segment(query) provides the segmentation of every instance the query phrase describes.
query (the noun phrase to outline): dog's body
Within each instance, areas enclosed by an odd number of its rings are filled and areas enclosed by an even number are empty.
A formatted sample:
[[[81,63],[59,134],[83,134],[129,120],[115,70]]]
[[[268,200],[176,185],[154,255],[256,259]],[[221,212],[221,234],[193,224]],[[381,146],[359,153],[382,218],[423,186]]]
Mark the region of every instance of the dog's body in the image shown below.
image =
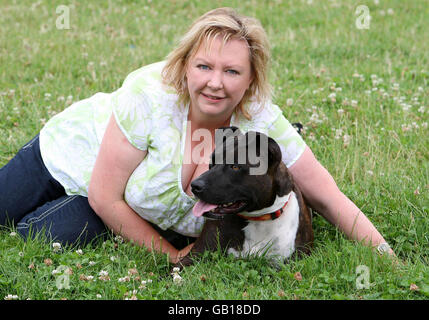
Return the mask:
[[[281,257],[285,259],[290,257],[295,253],[309,255],[313,240],[313,234],[310,213],[304,202],[299,188],[295,185],[291,176],[281,159],[281,150],[275,141],[260,133],[254,132],[254,138],[249,134],[243,135],[234,127],[222,129],[227,130],[221,141],[216,136],[216,148],[213,154],[210,169],[192,182],[192,192],[201,200],[194,206],[194,215],[199,216],[203,215],[207,219],[200,236],[196,241],[190,253],[179,262],[179,266],[186,266],[193,263],[192,258],[207,250],[214,251],[219,248],[238,257],[254,254]],[[264,164],[267,170],[262,174],[249,174],[256,168],[255,161],[248,155],[252,148],[259,151],[259,165]],[[246,155],[244,163],[238,163],[239,155],[245,151]],[[227,163],[232,157],[234,163]],[[263,141],[267,142],[265,150]]]

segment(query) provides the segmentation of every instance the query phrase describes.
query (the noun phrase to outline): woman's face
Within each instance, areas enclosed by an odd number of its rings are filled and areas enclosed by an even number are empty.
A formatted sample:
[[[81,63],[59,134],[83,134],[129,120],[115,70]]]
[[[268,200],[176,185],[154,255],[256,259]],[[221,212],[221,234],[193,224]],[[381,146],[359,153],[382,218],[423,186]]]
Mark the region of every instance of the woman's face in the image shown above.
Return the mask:
[[[222,40],[217,37],[212,43],[211,50],[206,53],[204,42],[194,56],[190,58],[186,72],[187,84],[190,96],[192,113],[203,120],[225,121],[229,118],[253,80],[248,48],[245,40],[232,39],[227,42],[221,50]]]

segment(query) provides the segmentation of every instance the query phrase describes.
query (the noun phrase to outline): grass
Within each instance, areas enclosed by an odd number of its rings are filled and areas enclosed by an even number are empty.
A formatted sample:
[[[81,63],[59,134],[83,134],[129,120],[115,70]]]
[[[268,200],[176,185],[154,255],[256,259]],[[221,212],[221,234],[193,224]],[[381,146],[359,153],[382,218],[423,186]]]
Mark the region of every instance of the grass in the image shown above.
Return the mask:
[[[429,28],[429,1],[365,1],[372,17],[369,30],[356,29],[355,1],[302,1],[290,2],[218,1],[216,6],[233,6],[245,14],[257,17],[267,30],[272,46],[272,67],[271,80],[275,93],[274,99],[289,120],[302,122],[305,126],[304,138],[319,160],[335,178],[341,190],[359,206],[391,245],[403,263],[395,265],[388,258],[375,255],[369,248],[348,240],[331,225],[318,215],[314,218],[315,248],[311,256],[275,269],[263,258],[237,260],[215,253],[206,255],[200,263],[181,272],[182,283],[174,283],[166,256],[148,253],[145,249],[112,239],[84,248],[63,248],[55,253],[52,244],[41,239],[24,241],[4,227],[0,232],[0,298],[15,295],[20,299],[195,299],[429,299],[428,205],[429,191],[428,115],[429,45],[424,35]],[[61,1],[20,1],[0,3],[0,151],[0,165],[4,165],[19,149],[39,131],[48,119],[71,104],[99,92],[111,92],[118,88],[127,74],[143,65],[163,59],[193,20],[213,7],[212,1],[130,1],[93,1],[86,4],[68,0],[70,11],[70,30],[56,29],[57,9]],[[368,267],[370,286],[358,290],[355,282],[361,279],[356,268],[361,265]],[[101,270],[107,272],[109,280],[99,280]],[[59,287],[67,277],[70,289]],[[72,269],[70,275],[60,265]]]

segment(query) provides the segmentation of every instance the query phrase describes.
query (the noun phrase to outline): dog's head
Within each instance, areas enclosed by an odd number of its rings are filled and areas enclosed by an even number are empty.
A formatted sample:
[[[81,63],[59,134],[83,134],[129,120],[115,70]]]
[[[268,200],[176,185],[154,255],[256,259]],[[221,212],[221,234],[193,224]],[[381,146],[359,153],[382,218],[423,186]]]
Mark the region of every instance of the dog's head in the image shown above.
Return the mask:
[[[194,215],[199,216],[203,215],[207,218],[216,219],[222,219],[227,216],[241,212],[258,210],[272,205],[277,195],[282,196],[292,191],[292,179],[282,161],[281,151],[277,143],[271,138],[262,133],[250,131],[244,135],[235,127],[217,129],[215,140],[216,146],[211,159],[209,170],[196,179],[191,183],[192,191],[200,200],[194,207]]]

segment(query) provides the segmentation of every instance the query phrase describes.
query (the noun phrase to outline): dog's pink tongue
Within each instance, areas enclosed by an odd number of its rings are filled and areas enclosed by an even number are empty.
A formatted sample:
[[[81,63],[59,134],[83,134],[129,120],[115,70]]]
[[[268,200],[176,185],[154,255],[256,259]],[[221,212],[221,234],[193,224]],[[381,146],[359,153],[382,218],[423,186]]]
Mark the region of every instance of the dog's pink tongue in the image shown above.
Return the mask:
[[[217,205],[207,203],[201,200],[200,200],[194,205],[193,210],[193,212],[194,216],[199,217],[203,215],[203,213],[211,210],[217,207]]]

